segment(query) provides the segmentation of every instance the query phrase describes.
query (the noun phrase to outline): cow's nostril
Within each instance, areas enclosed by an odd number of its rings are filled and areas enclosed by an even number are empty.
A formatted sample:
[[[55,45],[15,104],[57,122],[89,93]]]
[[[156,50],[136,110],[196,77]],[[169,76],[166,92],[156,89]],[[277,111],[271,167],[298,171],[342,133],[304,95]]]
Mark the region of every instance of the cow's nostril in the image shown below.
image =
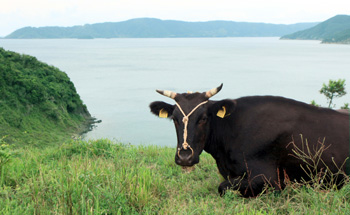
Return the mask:
[[[179,159],[186,162],[190,161],[193,156],[193,152],[192,148],[190,151],[189,149],[185,150],[181,149],[183,150],[178,150],[178,155]]]

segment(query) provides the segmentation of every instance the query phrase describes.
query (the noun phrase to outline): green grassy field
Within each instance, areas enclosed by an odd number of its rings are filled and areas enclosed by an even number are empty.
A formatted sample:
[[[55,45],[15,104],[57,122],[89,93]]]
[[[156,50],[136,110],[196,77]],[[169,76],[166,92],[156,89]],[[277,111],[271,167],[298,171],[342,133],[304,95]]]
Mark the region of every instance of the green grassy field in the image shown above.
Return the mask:
[[[131,146],[104,139],[92,141],[72,140],[58,146],[40,147],[15,147],[7,145],[2,138],[0,142],[0,214],[168,214],[350,214],[350,184],[339,190],[324,190],[292,182],[283,192],[269,192],[256,198],[247,199],[240,197],[238,193],[234,191],[227,193],[224,197],[220,197],[217,192],[217,188],[222,179],[218,172],[214,159],[209,154],[203,153],[199,164],[191,171],[184,170],[174,163],[175,149],[171,148],[154,146]]]

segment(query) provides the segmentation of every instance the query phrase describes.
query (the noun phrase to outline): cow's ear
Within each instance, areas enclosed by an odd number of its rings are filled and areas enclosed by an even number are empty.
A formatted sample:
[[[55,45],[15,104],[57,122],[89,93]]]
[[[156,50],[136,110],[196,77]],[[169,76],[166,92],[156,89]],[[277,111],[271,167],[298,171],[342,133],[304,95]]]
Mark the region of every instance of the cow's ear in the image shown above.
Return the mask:
[[[171,117],[175,106],[173,105],[168,104],[164,102],[158,101],[154,102],[153,101],[150,105],[150,109],[152,113],[162,118],[167,118]]]
[[[223,100],[214,102],[210,108],[210,111],[212,115],[216,117],[223,118],[230,116],[234,111],[236,106],[236,101],[234,100],[230,100],[227,99]]]

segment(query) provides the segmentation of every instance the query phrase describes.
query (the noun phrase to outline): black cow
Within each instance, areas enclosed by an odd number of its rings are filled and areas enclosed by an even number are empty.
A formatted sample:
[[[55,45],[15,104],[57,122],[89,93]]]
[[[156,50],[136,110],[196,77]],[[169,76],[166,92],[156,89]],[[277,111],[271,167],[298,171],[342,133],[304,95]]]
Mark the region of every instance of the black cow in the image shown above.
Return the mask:
[[[227,99],[219,101],[208,100],[222,89],[222,85],[207,92],[201,93],[187,93],[179,94],[169,91],[156,91],[175,100],[176,106],[158,101],[150,104],[151,112],[158,116],[173,119],[176,129],[178,142],[175,162],[182,166],[191,166],[199,162],[199,156],[203,150],[211,154],[216,161],[220,173],[226,180],[219,185],[219,193],[224,194],[225,190],[232,188],[237,189],[246,197],[255,196],[263,191],[265,185],[268,184],[277,190],[284,189],[284,180],[295,180],[308,179],[308,174],[300,167],[305,164],[295,153],[297,149],[307,153],[307,145],[311,152],[315,152],[323,146],[322,160],[317,165],[316,170],[325,172],[326,165],[334,174],[345,170],[345,161],[349,154],[349,115],[332,110],[313,106],[300,102],[282,97],[266,96],[259,96],[243,97],[235,100]],[[337,183],[345,176],[339,175]]]

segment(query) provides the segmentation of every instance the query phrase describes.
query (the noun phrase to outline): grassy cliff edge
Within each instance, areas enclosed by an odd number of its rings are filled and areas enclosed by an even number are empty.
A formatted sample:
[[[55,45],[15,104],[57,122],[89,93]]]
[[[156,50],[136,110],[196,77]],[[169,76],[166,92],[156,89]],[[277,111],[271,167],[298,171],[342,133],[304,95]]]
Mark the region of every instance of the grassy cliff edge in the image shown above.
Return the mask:
[[[27,144],[50,144],[60,142],[65,138],[70,137],[74,134],[79,133],[87,129],[88,125],[91,120],[90,114],[77,93],[73,83],[70,80],[67,74],[54,67],[38,61],[34,56],[23,55],[0,48],[0,138],[6,138],[7,143],[15,143],[20,145]]]

